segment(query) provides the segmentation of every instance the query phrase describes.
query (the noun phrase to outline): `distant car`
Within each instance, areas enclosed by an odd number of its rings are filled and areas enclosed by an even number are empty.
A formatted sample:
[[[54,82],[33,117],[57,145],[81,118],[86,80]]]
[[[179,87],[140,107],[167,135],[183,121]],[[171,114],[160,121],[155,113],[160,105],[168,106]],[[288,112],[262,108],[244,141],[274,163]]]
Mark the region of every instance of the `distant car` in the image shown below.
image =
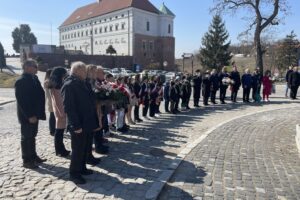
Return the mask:
[[[117,77],[121,75],[120,70],[115,68],[111,70],[111,74],[115,77]]]
[[[129,70],[125,70],[126,77],[127,76],[134,76],[135,74],[133,71]]]
[[[166,76],[166,81],[169,81],[175,78],[176,77],[176,73],[174,72],[168,72],[164,75]]]

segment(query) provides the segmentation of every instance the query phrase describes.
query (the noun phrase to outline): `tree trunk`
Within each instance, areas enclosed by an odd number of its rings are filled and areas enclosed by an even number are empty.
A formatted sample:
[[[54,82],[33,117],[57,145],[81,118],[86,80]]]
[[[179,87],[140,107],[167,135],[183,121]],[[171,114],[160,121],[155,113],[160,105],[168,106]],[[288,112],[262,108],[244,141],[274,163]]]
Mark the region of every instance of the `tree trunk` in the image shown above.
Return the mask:
[[[260,36],[261,34],[260,23],[258,23],[257,27],[256,27],[254,40],[256,51],[256,67],[260,69],[261,76],[262,74],[263,76],[264,71],[263,60],[263,54],[261,42],[261,38]]]

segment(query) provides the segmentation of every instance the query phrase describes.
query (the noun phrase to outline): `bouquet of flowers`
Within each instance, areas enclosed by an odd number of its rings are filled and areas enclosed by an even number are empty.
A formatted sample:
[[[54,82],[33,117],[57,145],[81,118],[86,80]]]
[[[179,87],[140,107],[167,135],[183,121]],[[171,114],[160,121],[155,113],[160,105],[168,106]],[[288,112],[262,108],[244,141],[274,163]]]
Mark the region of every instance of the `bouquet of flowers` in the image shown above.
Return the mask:
[[[100,84],[97,82],[95,86],[95,92],[97,100],[112,100],[114,96],[114,91],[110,84],[106,82],[104,82],[101,84]]]
[[[227,86],[231,84],[234,84],[230,78],[228,77],[224,77],[222,80],[222,84],[224,85],[228,85]]]

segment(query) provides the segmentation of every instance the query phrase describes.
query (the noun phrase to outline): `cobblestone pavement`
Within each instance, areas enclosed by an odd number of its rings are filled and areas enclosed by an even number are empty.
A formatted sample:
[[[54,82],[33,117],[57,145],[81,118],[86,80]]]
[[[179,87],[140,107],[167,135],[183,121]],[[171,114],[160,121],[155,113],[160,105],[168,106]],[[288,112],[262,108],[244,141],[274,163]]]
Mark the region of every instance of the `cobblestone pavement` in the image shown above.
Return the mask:
[[[97,172],[94,175],[87,177],[88,184],[81,186],[77,186],[68,181],[68,174],[69,160],[54,156],[53,138],[49,134],[47,128],[47,122],[41,122],[39,132],[37,139],[37,150],[39,155],[48,159],[46,163],[42,165],[40,169],[34,171],[21,168],[22,163],[20,153],[20,128],[16,116],[15,103],[8,104],[0,107],[0,138],[1,142],[0,147],[0,199],[129,199],[144,199],[146,191],[150,188],[153,182],[157,180],[163,170],[167,169],[178,153],[182,150],[190,143],[201,136],[204,132],[225,120],[251,113],[259,111],[293,107],[299,105],[299,101],[292,101],[280,98],[280,92],[278,96],[274,96],[271,103],[259,104],[241,104],[243,103],[212,106],[205,108],[196,109],[176,115],[163,114],[161,118],[143,123],[132,127],[132,131],[126,134],[118,134],[114,137],[110,139],[111,153],[107,156],[94,154],[102,158],[102,162],[97,166],[88,166]],[[66,134],[65,142],[70,150],[70,142],[69,135]],[[183,161],[187,166],[194,166],[193,162]]]
[[[289,108],[256,114],[234,120],[216,129],[193,150],[179,167],[164,190],[159,199],[289,199],[300,199],[300,157],[295,142],[295,126],[299,121],[300,109]]]

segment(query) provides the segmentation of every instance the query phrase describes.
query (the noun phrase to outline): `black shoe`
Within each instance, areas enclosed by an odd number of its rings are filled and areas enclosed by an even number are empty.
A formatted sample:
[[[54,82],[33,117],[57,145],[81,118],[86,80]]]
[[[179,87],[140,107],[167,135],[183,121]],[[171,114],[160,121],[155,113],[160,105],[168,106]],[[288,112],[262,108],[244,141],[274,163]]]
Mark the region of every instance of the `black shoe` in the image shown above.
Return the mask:
[[[224,102],[224,101],[220,103],[222,104],[227,104]]]
[[[58,153],[56,153],[57,156],[66,158],[67,157],[70,155],[71,151],[65,150],[65,151]]]
[[[25,162],[27,163],[23,163],[23,167],[29,169],[34,169],[39,168],[38,165],[35,164],[35,162]]]
[[[99,158],[92,157],[88,159],[87,159],[86,163],[92,165],[98,165],[101,161],[101,159]]]
[[[47,159],[43,159],[37,156],[34,161],[35,161],[35,163],[39,164],[47,161]]]
[[[55,133],[50,133],[51,136],[54,136]]]
[[[194,107],[199,108],[197,107],[201,107],[198,105],[194,105]]]
[[[74,182],[77,186],[78,185],[85,184],[86,182],[86,180],[80,175],[70,175],[70,181]]]
[[[89,169],[86,169],[84,170],[79,174],[87,176],[89,175],[92,175],[94,173],[93,170]]]
[[[124,127],[117,129],[118,132],[124,133],[128,132],[128,128]]]
[[[109,152],[109,147],[107,146],[102,145],[102,146],[95,149],[95,152],[99,154],[108,154]]]

